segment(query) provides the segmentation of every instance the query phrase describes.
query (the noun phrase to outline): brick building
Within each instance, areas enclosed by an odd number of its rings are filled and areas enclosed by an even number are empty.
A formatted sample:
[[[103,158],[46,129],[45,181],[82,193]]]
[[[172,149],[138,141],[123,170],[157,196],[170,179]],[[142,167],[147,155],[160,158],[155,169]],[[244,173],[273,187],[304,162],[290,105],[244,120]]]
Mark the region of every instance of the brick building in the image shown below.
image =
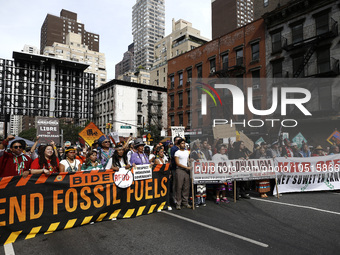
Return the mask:
[[[212,135],[212,126],[210,122],[211,118],[218,118],[238,120],[239,119],[249,119],[255,117],[246,109],[245,116],[233,116],[231,94],[226,91],[220,94],[223,106],[214,106],[213,100],[208,100],[208,106],[210,109],[204,117],[201,113],[200,92],[200,87],[194,87],[194,81],[206,78],[214,79],[219,78],[225,78],[227,82],[236,84],[246,95],[247,87],[253,87],[253,104],[256,109],[267,109],[266,99],[267,87],[260,82],[260,77],[266,77],[265,29],[263,19],[259,19],[241,28],[235,30],[186,53],[172,59],[168,63],[168,120],[169,126],[186,126],[186,130],[201,129],[205,135]],[[266,131],[260,130],[259,133]]]

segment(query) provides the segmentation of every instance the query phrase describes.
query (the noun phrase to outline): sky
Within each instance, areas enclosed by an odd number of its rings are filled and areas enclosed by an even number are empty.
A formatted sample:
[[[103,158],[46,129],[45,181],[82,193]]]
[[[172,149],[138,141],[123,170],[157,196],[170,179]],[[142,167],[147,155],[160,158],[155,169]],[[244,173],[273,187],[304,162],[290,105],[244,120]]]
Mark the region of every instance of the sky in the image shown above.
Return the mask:
[[[25,44],[40,47],[40,31],[45,18],[48,13],[53,15],[60,16],[61,9],[65,9],[74,12],[78,14],[78,21],[85,25],[85,30],[91,32],[96,33],[100,35],[100,52],[104,53],[106,58],[107,78],[108,81],[114,78],[115,65],[122,60],[124,52],[126,52],[129,44],[133,43],[132,30],[132,8],[137,0],[98,0],[94,1],[84,0],[56,0],[52,1],[40,0],[0,0],[0,58],[8,59],[12,59],[12,51],[22,51]],[[211,39],[211,0],[165,0],[165,26],[166,24],[165,36],[171,33],[172,17],[176,20],[183,19],[192,23],[193,27],[200,30],[202,36]]]

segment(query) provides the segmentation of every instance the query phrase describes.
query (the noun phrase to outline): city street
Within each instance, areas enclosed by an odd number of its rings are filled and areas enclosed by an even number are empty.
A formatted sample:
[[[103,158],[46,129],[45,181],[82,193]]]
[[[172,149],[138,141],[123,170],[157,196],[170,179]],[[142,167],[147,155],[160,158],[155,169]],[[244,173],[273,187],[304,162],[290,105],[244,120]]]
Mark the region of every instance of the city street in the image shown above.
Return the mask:
[[[72,229],[56,232],[50,235],[39,235],[35,238],[16,242],[1,249],[0,254],[142,254],[289,254],[339,254],[340,246],[339,240],[340,234],[338,227],[340,223],[340,193],[334,192],[309,192],[311,193],[285,194],[279,199],[272,196],[267,199],[261,199],[255,195],[250,199],[240,199],[237,203],[233,203],[216,205],[213,201],[207,201],[207,207],[200,207],[193,211],[188,209],[165,211],[135,218],[102,222]]]

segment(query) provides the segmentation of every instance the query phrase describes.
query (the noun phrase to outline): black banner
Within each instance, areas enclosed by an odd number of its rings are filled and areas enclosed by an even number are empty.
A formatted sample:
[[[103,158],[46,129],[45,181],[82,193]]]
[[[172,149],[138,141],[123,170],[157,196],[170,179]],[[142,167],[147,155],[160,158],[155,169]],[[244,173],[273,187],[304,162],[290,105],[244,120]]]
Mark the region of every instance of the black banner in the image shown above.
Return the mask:
[[[130,187],[125,189],[118,188],[114,183],[114,172],[110,170],[104,171],[88,171],[72,173],[64,173],[47,175],[29,175],[26,179],[20,176],[0,178],[0,245],[14,242],[17,240],[34,238],[38,233],[49,234],[61,230],[83,225],[93,222],[123,218],[130,218],[148,214],[167,208],[169,180],[168,164],[165,165],[156,165],[153,169],[152,179],[134,181]]]

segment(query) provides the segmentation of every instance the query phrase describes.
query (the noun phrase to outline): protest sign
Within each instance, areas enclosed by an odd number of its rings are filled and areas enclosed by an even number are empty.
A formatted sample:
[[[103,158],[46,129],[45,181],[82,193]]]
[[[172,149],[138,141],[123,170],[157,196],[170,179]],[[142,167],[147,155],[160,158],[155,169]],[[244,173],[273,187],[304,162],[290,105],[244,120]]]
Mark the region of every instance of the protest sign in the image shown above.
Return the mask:
[[[53,142],[54,140],[55,144],[59,144],[60,142],[59,122],[57,118],[41,117],[36,117],[36,122],[37,136],[39,136],[39,142],[42,144],[50,144],[52,140]]]
[[[92,122],[90,122],[79,134],[80,138],[81,136],[89,146],[93,146],[92,145],[94,141],[99,139],[102,135],[104,135],[96,125]]]
[[[301,158],[286,158],[282,157],[276,158],[274,160],[276,167],[279,193],[313,191],[340,189],[339,173],[340,171],[340,155],[330,155],[328,156]]]
[[[307,143],[307,141],[303,135],[302,135],[300,131],[292,140],[292,142],[296,143],[299,148],[301,148],[304,143]]]
[[[256,144],[261,145],[262,142],[266,142],[265,141],[263,138],[264,137],[260,137],[255,143]]]
[[[249,151],[253,152],[254,146],[254,142],[245,135],[245,134],[241,132],[239,133],[240,135],[240,140],[244,142],[245,146]]]
[[[331,144],[333,145],[335,144],[339,146],[340,146],[340,132],[336,131],[335,131],[328,137],[327,141]]]
[[[214,127],[213,128],[214,139],[221,138],[237,137],[236,136],[236,130],[235,126],[232,126],[228,124],[223,124],[225,125],[217,125]]]
[[[174,139],[176,136],[180,136],[181,138],[185,138],[185,127],[181,126],[173,126],[171,127],[172,141],[174,141]]]
[[[193,180],[195,184],[204,183],[223,183],[229,180],[233,181],[235,180],[239,181],[243,181],[263,179],[268,179],[275,178],[275,170],[274,163],[272,159],[250,159],[248,160],[238,160],[216,161],[207,161],[193,162],[192,166],[193,168],[192,172]]]
[[[146,164],[148,165],[136,165],[133,169],[134,180],[143,180],[152,178],[152,170],[150,166],[150,165]]]
[[[167,165],[155,165],[152,172],[152,178],[147,180],[134,181],[131,186],[125,189],[121,189],[114,184],[114,171],[110,170],[102,171],[89,171],[70,173],[63,173],[47,175],[29,175],[25,178],[18,176],[0,178],[0,245],[12,243],[17,240],[33,238],[38,234],[49,234],[59,230],[67,229],[86,224],[119,218],[131,218],[152,213],[167,208],[169,172]]]

